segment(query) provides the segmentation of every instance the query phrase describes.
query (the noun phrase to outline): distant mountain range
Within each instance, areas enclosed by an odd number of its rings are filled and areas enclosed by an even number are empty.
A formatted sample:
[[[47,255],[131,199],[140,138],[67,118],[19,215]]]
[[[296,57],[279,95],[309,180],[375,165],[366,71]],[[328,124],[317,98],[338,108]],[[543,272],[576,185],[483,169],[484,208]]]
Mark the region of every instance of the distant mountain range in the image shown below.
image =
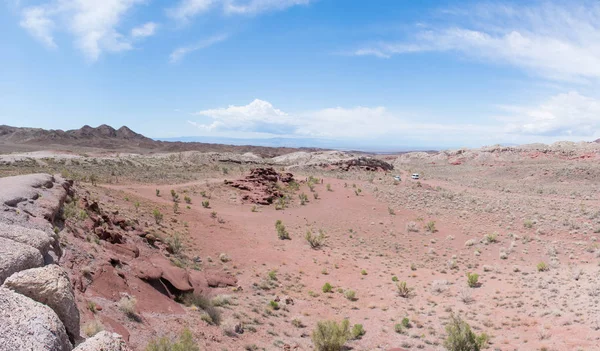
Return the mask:
[[[146,153],[151,152],[178,152],[187,151],[218,152],[235,152],[240,153],[251,152],[266,157],[272,157],[296,151],[313,151],[320,150],[313,147],[270,147],[258,145],[241,145],[244,143],[234,143],[232,138],[230,144],[220,143],[200,142],[196,140],[183,141],[177,140],[166,141],[162,140],[155,140],[135,132],[125,126],[117,129],[104,124],[94,128],[86,125],[79,129],[69,130],[47,130],[39,128],[23,128],[0,125],[0,153],[24,151],[49,150],[53,149],[74,151],[78,152],[103,151]]]

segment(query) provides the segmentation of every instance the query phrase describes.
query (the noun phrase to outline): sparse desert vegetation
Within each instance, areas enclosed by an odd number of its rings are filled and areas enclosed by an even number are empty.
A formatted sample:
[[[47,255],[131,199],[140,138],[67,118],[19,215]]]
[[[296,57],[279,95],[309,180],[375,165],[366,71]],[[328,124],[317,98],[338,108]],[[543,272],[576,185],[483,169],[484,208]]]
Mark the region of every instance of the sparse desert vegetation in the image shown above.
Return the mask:
[[[4,175],[31,172],[57,172],[74,179],[75,193],[64,203],[59,223],[52,227],[72,259],[81,305],[83,334],[91,335],[103,330],[115,331],[114,323],[105,322],[106,316],[131,332],[129,342],[134,350],[178,350],[183,344],[202,349],[254,350],[289,347],[302,349],[339,350],[346,346],[358,350],[418,349],[455,350],[500,349],[566,350],[577,344],[582,349],[593,349],[594,341],[585,338],[598,330],[596,299],[600,294],[598,273],[600,213],[595,182],[600,179],[600,166],[584,160],[542,159],[481,165],[467,161],[458,166],[429,162],[430,155],[414,154],[386,157],[398,173],[409,174],[417,167],[428,178],[398,182],[383,171],[339,170],[319,164],[299,165],[281,156],[281,166],[273,168],[273,183],[255,183],[245,178],[258,165],[231,154],[223,162],[195,153],[148,156],[82,157],[68,163],[59,157],[44,160],[45,166],[26,159],[0,167]],[[561,181],[582,173],[578,186]],[[282,181],[290,165],[295,180]],[[227,185],[222,177],[241,180]]]

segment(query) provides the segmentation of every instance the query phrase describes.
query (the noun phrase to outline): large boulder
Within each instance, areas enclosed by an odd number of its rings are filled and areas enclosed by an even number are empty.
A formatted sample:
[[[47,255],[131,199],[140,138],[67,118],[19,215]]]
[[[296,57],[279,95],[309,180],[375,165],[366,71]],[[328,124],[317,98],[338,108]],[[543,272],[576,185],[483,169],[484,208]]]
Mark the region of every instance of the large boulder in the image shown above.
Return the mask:
[[[4,282],[4,280],[13,274],[22,270],[43,266],[44,260],[40,251],[31,246],[0,237],[0,284]]]
[[[36,301],[44,304],[52,308],[63,323],[72,342],[74,342],[79,339],[80,329],[80,315],[76,304],[72,286],[66,271],[57,265],[52,264],[47,266],[25,270],[14,274],[5,280],[3,287],[13,290],[30,298]]]
[[[17,351],[24,350],[65,351],[72,351],[72,346],[62,323],[52,309],[25,296],[4,288],[0,288],[0,349],[5,350]]]
[[[51,263],[52,258],[49,254],[50,250],[59,245],[58,240],[41,230],[22,227],[23,226],[5,224],[0,222],[0,238],[8,239],[31,246],[39,250],[47,263]]]
[[[54,185],[54,178],[48,174],[30,174],[28,175],[24,175],[0,178],[0,189],[3,189],[0,193],[0,203],[12,207],[16,207],[19,203],[24,202],[30,199],[38,199],[43,188],[52,188]]]
[[[76,347],[73,351],[131,351],[131,349],[127,346],[125,342],[119,334],[103,331],[90,338],[83,343]]]

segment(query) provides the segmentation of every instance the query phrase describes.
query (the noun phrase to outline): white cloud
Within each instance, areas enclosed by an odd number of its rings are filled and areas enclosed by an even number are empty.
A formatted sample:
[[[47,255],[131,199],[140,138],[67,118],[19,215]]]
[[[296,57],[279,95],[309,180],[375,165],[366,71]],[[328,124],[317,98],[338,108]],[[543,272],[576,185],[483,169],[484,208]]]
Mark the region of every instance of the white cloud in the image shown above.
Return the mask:
[[[181,0],[178,5],[167,10],[167,14],[176,20],[187,21],[196,16],[207,12],[216,7],[225,14],[234,14],[253,15],[265,12],[272,11],[283,10],[296,5],[306,5],[315,0]]]
[[[136,27],[131,30],[131,37],[135,38],[139,38],[148,37],[154,35],[156,31],[158,26],[155,22],[149,22],[137,27]]]
[[[224,9],[227,14],[255,14],[270,11],[279,10],[283,10],[290,7],[298,5],[308,5],[311,0],[251,0],[247,1],[225,1],[225,5]]]
[[[131,40],[117,31],[125,14],[136,5],[143,3],[147,0],[53,0],[41,5],[22,9],[22,15],[21,26],[27,30],[37,39],[49,47],[56,47],[53,31],[60,30],[73,34],[76,45],[90,61],[96,61],[102,52],[118,52],[132,49]]]
[[[22,16],[23,17],[20,23],[21,27],[25,28],[33,36],[40,41],[46,46],[50,48],[56,48],[57,46],[52,35],[52,32],[54,28],[54,22],[46,15],[46,11],[41,7],[31,7],[24,10]]]
[[[385,107],[358,107],[348,108],[338,107],[291,114],[276,108],[269,102],[257,99],[247,105],[205,110],[195,113],[194,115],[207,118],[208,122],[187,121],[200,129],[202,133],[213,135],[227,135],[231,136],[251,133],[265,137],[274,136],[320,138],[333,139],[372,140],[383,137],[395,139],[405,136],[411,136],[426,139],[433,137],[433,141],[442,134],[457,137],[464,137],[465,133],[480,134],[484,131],[488,131],[487,127],[483,127],[471,125],[451,125],[414,123],[405,117],[389,112]]]
[[[176,7],[168,9],[167,14],[173,18],[180,20],[188,20],[193,17],[199,14],[206,12],[215,4],[222,0],[182,0]]]
[[[195,51],[207,48],[215,44],[227,39],[228,35],[223,34],[221,35],[216,35],[200,41],[192,45],[178,48],[173,51],[170,55],[170,62],[173,63],[179,62],[181,60],[188,54]]]
[[[537,106],[532,107],[512,106],[506,106],[503,108],[511,114],[501,119],[508,122],[505,127],[505,131],[509,133],[527,135],[553,136],[568,137],[576,136],[585,137],[591,137],[597,134],[600,129],[600,100],[582,95],[575,91],[567,93],[559,94],[550,98],[546,101]]]
[[[600,6],[597,2],[569,3],[565,2],[563,6],[548,4],[531,6],[481,5],[468,11],[448,13],[445,20],[453,21],[452,15],[457,15],[459,24],[449,27],[443,26],[425,31],[419,31],[413,40],[394,42],[381,42],[363,47],[355,51],[355,55],[370,55],[385,58],[395,55],[431,51],[454,51],[466,56],[488,61],[513,65],[550,79],[577,81],[600,78]]]

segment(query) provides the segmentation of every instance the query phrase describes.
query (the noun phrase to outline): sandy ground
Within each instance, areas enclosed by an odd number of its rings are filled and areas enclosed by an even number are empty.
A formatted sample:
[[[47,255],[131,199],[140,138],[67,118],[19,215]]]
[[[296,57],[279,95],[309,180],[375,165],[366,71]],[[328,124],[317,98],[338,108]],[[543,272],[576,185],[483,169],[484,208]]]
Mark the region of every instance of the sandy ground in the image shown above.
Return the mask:
[[[183,177],[175,182],[139,182],[140,175],[122,175],[117,182],[100,182],[96,187],[82,180],[78,187],[106,207],[168,237],[176,232],[183,236],[183,254],[190,270],[193,257],[201,259],[200,271],[215,270],[234,275],[241,290],[231,287],[210,289],[208,296],[225,296],[230,302],[219,308],[224,316],[220,326],[210,325],[200,318],[202,312],[167,299],[140,279],[121,286],[96,281],[77,298],[83,311],[90,300],[102,305],[102,311],[84,313],[83,324],[95,319],[103,322],[105,328],[130,334],[130,343],[135,350],[143,350],[149,339],[160,336],[174,337],[185,327],[189,327],[204,350],[312,349],[310,334],[318,321],[350,319],[351,324],[362,324],[367,334],[346,344],[354,350],[388,350],[397,346],[405,349],[442,350],[446,333],[444,327],[453,312],[463,317],[477,333],[484,332],[491,336],[489,350],[600,350],[600,279],[598,235],[600,231],[599,167],[594,160],[548,159],[453,165],[427,160],[397,162],[393,173],[350,172],[298,169],[295,178],[303,180],[311,174],[324,179],[314,187],[318,197],[303,183],[286,209],[276,211],[275,206],[259,206],[241,201],[245,192],[223,184],[224,179],[235,179],[246,172],[230,166],[229,174],[222,174],[218,165],[214,171]],[[141,321],[130,320],[116,307],[123,291],[136,296]],[[326,232],[326,246],[313,250],[304,238],[307,230]],[[174,213],[170,190],[190,197],[190,205],[180,201],[178,213]],[[282,220],[292,240],[279,240],[275,227],[276,220]],[[157,250],[140,239],[136,239],[143,257],[158,254]],[[396,284],[404,281],[412,290],[410,297],[400,297]],[[161,225],[153,224],[152,209],[158,209],[166,216]],[[471,272],[479,274],[479,285],[469,288],[466,275]],[[280,303],[280,309],[272,309],[270,300],[293,298],[293,304]],[[96,245],[87,243],[100,257],[105,250],[104,242]],[[394,327],[407,317],[411,326],[397,332]],[[413,171],[423,174],[420,181],[406,180]],[[234,324],[243,324],[244,334],[231,333]],[[347,290],[353,290],[357,298],[351,301],[344,296]],[[309,202],[302,206],[297,196],[306,193]],[[321,291],[326,282],[333,286],[332,292]],[[393,182],[393,174],[401,174],[403,182]],[[539,271],[538,264],[544,263],[548,269]],[[435,230],[426,230],[429,222],[433,222]],[[210,209],[200,205],[209,199]],[[106,274],[118,274],[108,268]],[[67,240],[74,246],[75,237]],[[219,260],[224,253],[229,259]]]

